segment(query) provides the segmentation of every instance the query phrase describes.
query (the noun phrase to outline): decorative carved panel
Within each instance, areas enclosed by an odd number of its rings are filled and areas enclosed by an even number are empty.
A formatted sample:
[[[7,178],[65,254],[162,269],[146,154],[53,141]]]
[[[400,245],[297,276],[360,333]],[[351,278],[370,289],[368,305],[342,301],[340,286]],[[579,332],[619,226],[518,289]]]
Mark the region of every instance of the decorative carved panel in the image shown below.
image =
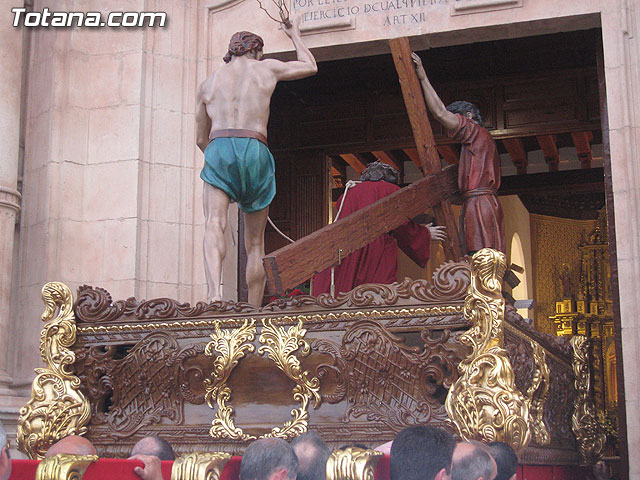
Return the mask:
[[[318,365],[317,372],[320,378],[334,378],[335,387],[332,393],[324,395],[326,402],[337,403],[346,398],[348,403],[343,419],[344,423],[363,417],[370,421],[381,422],[393,430],[398,431],[407,426],[425,424],[450,424],[441,398],[435,396],[440,388],[448,389],[457,378],[456,364],[463,358],[465,350],[457,341],[460,332],[422,330],[420,337],[424,343],[422,347],[410,347],[405,344],[403,337],[396,335],[373,321],[361,321],[353,325],[345,334],[340,346],[332,342],[320,340],[313,343],[313,349],[332,357],[333,363]]]

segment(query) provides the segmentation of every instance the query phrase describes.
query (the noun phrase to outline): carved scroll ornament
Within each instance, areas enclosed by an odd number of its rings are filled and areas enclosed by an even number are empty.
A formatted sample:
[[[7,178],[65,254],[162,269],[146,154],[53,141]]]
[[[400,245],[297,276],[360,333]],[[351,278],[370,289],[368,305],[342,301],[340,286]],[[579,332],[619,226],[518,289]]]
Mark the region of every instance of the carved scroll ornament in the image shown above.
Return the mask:
[[[537,370],[526,398],[515,385],[513,369],[504,348],[504,300],[501,293],[502,279],[506,270],[506,256],[500,252],[485,248],[473,255],[471,280],[465,304],[465,316],[474,325],[461,338],[462,342],[472,347],[472,352],[459,366],[460,377],[449,391],[445,406],[459,433],[462,438],[489,441],[499,440],[510,444],[517,451],[523,451],[530,442],[532,431],[539,443],[548,443],[549,438],[542,416],[544,398],[548,387],[548,370],[542,349],[531,343],[537,355],[536,364]],[[532,403],[534,415],[530,416]]]
[[[86,424],[90,421],[90,405],[85,396],[79,391],[80,379],[72,373],[71,368],[77,356],[69,349],[76,342],[76,327],[73,309],[73,299],[70,289],[62,283],[50,282],[43,287],[42,297],[46,307],[41,319],[46,323],[41,333],[40,352],[46,368],[36,368],[37,377],[33,380],[31,399],[20,411],[17,437],[18,449],[27,454],[31,459],[41,459],[51,444],[69,435],[84,435],[87,430]]]
[[[310,353],[310,347],[304,339],[306,333],[301,320],[287,330],[283,327],[274,325],[270,319],[262,319],[263,326],[259,340],[262,345],[258,350],[259,354],[267,354],[268,358],[296,384],[293,390],[293,399],[300,403],[299,407],[290,411],[293,418],[280,427],[274,427],[271,432],[260,437],[274,437],[289,439],[307,431],[309,402],[313,399],[315,409],[320,405],[320,383],[317,377],[310,378],[309,373],[302,370],[299,359],[294,354],[300,348],[300,355],[305,356]],[[216,404],[217,410],[210,431],[211,437],[247,441],[255,439],[254,435],[247,434],[240,428],[235,426],[233,419],[233,409],[225,403],[230,399],[231,390],[227,384],[231,372],[246,353],[254,352],[255,348],[252,343],[256,334],[255,320],[247,321],[239,328],[221,330],[218,321],[215,325],[215,333],[211,335],[212,340],[205,349],[205,353],[210,356],[215,356],[212,378],[205,380],[206,400],[212,409]]]
[[[606,442],[606,435],[603,431],[598,421],[596,409],[593,399],[590,394],[591,390],[591,382],[588,341],[586,337],[578,335],[571,338],[571,344],[574,350],[574,358],[573,365],[575,381],[575,386],[577,394],[572,421],[572,429],[577,439],[579,451],[584,462],[588,464],[593,464],[599,459]]]
[[[36,472],[36,480],[81,480],[86,470],[90,464],[98,460],[98,455],[81,455],[59,454],[47,458],[39,463]]]
[[[319,406],[321,401],[319,392],[320,384],[318,377],[309,378],[309,373],[302,370],[300,362],[293,352],[300,350],[300,355],[307,356],[311,350],[309,345],[303,338],[306,333],[301,320],[287,330],[280,326],[275,326],[272,321],[264,319],[262,332],[259,339],[262,345],[257,352],[261,354],[266,353],[279,369],[297,384],[293,389],[293,398],[300,403],[299,407],[290,411],[293,418],[285,423],[282,428],[276,426],[264,437],[276,437],[286,439],[294,438],[307,431],[308,423],[308,409],[309,403],[313,398],[315,409]]]
[[[326,468],[327,480],[374,480],[374,474],[377,463],[384,454],[374,450],[367,450],[355,447],[350,447],[343,450],[334,450],[328,459]]]
[[[231,454],[219,452],[211,453],[199,452],[195,452],[190,454],[182,456],[175,460],[172,469],[171,480],[218,480],[227,461],[231,458]]]
[[[227,383],[232,371],[244,355],[254,351],[256,347],[251,343],[254,339],[256,331],[255,320],[251,320],[251,322],[247,321],[240,327],[236,329],[227,329],[221,330],[219,322],[215,322],[215,333],[211,334],[212,341],[207,344],[205,352],[209,356],[215,356],[215,351],[219,352],[214,361],[214,367],[211,378],[204,381],[206,391],[205,398],[209,406],[214,409],[217,404],[217,410],[209,434],[214,438],[226,438],[247,441],[255,439],[255,436],[244,433],[241,428],[236,427],[233,420],[233,409],[225,403],[230,399],[231,391]]]

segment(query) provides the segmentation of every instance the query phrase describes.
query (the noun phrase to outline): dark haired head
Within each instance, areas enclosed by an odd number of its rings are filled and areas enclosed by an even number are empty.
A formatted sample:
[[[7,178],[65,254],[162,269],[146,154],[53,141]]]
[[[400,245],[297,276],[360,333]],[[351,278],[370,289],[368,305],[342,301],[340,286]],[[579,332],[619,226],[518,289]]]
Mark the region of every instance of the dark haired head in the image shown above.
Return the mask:
[[[399,433],[393,441],[390,454],[390,480],[433,480],[437,474],[443,469],[448,473],[450,470],[455,443],[452,436],[444,430],[425,426],[407,427]]]
[[[263,39],[257,35],[247,31],[241,31],[234,34],[231,38],[227,54],[225,55],[223,59],[225,63],[229,63],[233,56],[242,56],[249,52],[253,52],[261,50],[264,45]]]
[[[473,104],[469,102],[465,101],[455,101],[448,105],[446,108],[448,111],[466,116],[467,112],[471,114],[471,119],[479,125],[483,125],[483,124],[479,109]]]
[[[330,449],[317,432],[313,431],[309,431],[293,439],[291,445],[299,461],[297,480],[326,480],[326,467],[327,461],[331,453]]]
[[[139,454],[157,456],[160,460],[171,461],[175,460],[175,454],[170,444],[162,438],[155,436],[147,436],[138,441],[134,446],[131,452],[131,456]]]
[[[376,161],[367,165],[367,166],[362,173],[360,179],[362,181],[384,181],[395,184],[399,184],[400,174],[398,170],[391,166],[380,161]]]
[[[240,480],[267,480],[273,474],[281,470],[286,470],[286,478],[292,480],[296,478],[298,467],[298,460],[292,448],[286,441],[276,438],[263,438],[255,441],[249,445],[243,454],[240,469]]]
[[[488,447],[497,465],[497,475],[494,480],[507,480],[516,474],[518,466],[518,458],[514,451],[508,444],[499,441],[495,441],[488,444]]]

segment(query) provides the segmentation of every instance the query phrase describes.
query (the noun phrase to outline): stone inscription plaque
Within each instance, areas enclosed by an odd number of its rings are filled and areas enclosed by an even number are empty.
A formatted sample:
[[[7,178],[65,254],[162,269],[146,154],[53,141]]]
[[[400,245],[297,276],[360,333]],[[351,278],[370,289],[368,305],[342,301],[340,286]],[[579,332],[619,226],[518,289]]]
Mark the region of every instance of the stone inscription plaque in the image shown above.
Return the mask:
[[[301,29],[303,33],[313,33],[325,30],[333,30],[355,28],[356,22],[363,22],[372,27],[387,27],[424,24],[432,20],[431,15],[434,9],[444,10],[448,13],[450,0],[292,0],[292,12],[296,15],[300,15],[302,20]]]

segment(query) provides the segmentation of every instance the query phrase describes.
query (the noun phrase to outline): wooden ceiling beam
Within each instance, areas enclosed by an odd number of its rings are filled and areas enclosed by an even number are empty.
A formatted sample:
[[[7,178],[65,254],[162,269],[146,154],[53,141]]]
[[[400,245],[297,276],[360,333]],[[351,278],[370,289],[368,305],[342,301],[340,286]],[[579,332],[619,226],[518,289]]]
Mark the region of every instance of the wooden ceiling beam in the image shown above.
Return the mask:
[[[581,168],[586,169],[591,168],[592,156],[591,146],[590,143],[593,139],[593,133],[590,131],[584,131],[580,132],[572,132],[572,136],[573,140],[577,153],[579,159],[581,163]]]
[[[359,174],[363,172],[367,165],[361,161],[356,155],[352,154],[341,154],[340,157]]]
[[[448,164],[455,164],[459,163],[459,157],[458,153],[452,144],[447,144],[443,145],[437,145],[436,148],[440,154]]]
[[[400,171],[400,167],[391,156],[384,151],[372,151],[371,153],[375,156],[377,160],[389,165],[393,167],[397,170]]]
[[[558,171],[559,159],[558,149],[557,148],[555,135],[537,135],[536,138],[542,150],[550,172]]]
[[[422,165],[416,148],[405,148],[407,149],[403,149],[404,153],[421,169],[422,169]]]
[[[512,161],[516,168],[518,175],[523,175],[527,173],[528,160],[527,159],[527,153],[525,149],[521,138],[513,138],[511,139],[503,139],[502,141],[507,151],[510,156]]]

